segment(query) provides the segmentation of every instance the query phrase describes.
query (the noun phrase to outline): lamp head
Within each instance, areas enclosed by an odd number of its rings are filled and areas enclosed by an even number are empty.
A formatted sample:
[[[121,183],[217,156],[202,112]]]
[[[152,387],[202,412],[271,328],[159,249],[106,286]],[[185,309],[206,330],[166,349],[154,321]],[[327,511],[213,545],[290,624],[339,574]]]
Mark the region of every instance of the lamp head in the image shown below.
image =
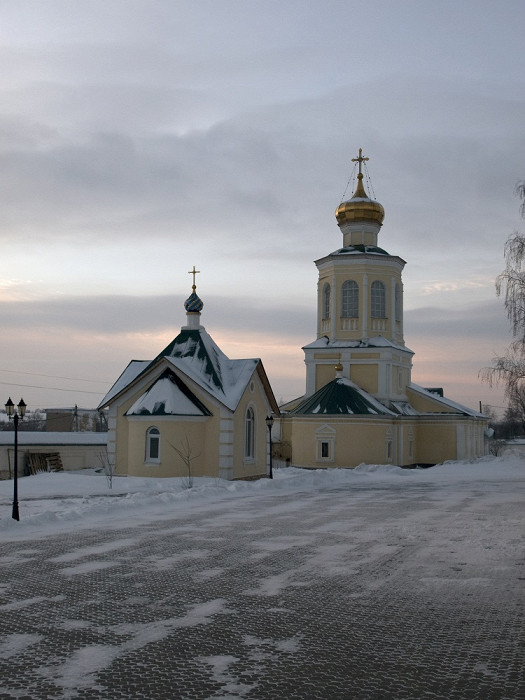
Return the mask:
[[[10,419],[13,415],[14,409],[14,404],[10,396],[9,398],[5,405],[6,414]]]

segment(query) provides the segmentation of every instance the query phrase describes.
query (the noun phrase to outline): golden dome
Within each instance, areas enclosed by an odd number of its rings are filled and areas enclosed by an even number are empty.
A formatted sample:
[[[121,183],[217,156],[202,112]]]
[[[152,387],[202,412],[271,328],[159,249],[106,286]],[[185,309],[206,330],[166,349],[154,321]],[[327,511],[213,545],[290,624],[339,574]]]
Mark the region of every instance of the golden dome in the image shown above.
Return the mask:
[[[385,214],[383,206],[378,202],[369,198],[365,190],[362,182],[363,178],[363,173],[357,174],[358,182],[356,190],[353,196],[350,200],[342,202],[336,210],[335,215],[339,226],[348,223],[360,221],[373,221],[380,225],[382,224]]]

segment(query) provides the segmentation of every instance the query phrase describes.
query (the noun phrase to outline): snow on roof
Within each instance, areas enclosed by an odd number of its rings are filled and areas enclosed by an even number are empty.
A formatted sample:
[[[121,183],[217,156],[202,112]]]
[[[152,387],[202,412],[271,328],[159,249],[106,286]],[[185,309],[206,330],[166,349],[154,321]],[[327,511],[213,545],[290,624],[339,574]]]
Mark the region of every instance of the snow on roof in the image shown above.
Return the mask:
[[[173,366],[182,371],[215,398],[231,410],[235,410],[249,381],[253,374],[259,361],[258,359],[235,360],[225,359],[221,366],[221,385],[217,386],[214,382],[214,375],[198,371],[204,369],[199,362],[186,358],[166,358]]]
[[[376,336],[367,340],[366,343],[360,340],[354,341],[349,340],[339,341],[332,341],[327,336],[323,336],[304,346],[303,349],[310,348],[314,349],[319,348],[340,348],[362,348],[385,347],[390,347],[414,354],[414,352],[404,345],[397,344],[382,336]]]
[[[200,416],[211,415],[210,411],[199,400],[171,370],[166,370],[152,386],[131,406],[126,415],[183,415]]]
[[[260,360],[256,359],[247,359],[231,360],[223,353],[203,327],[197,328],[183,328],[177,337],[152,361],[132,361],[113,386],[99,406],[105,406],[142,374],[155,365],[162,359],[187,376],[216,399],[231,410],[235,409]]]
[[[132,360],[125,369],[106,395],[98,407],[99,409],[104,407],[119,393],[140,375],[142,371],[144,371],[151,361],[144,361]]]
[[[52,445],[52,446],[65,445],[107,445],[107,432],[52,432],[30,431],[18,431],[18,445],[25,446]],[[14,444],[14,435],[13,431],[0,431],[0,445],[5,446],[10,446]]]
[[[428,390],[416,384],[412,383],[407,386],[416,392],[428,397],[439,403],[465,414],[476,417],[482,417],[487,418],[483,414],[473,409],[467,407],[445,397],[443,397],[436,393]]]
[[[389,253],[385,250],[377,246],[371,245],[366,245],[358,244],[341,248],[330,254],[333,255],[352,255],[371,254],[378,255],[389,256]]]
[[[407,401],[392,401],[391,405],[395,412],[399,413],[401,415],[413,416],[420,415],[418,411]]]

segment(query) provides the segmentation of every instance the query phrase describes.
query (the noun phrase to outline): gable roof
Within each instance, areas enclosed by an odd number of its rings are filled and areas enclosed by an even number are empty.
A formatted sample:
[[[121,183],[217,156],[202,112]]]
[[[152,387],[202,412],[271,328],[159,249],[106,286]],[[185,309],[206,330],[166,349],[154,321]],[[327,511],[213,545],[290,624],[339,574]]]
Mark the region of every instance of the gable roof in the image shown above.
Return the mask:
[[[302,402],[294,409],[290,411],[288,415],[361,415],[365,414],[372,415],[394,415],[391,411],[372,396],[347,379],[341,377],[333,380]]]
[[[213,415],[206,407],[190,390],[172,370],[166,369],[145,393],[141,395],[129,409],[125,415],[173,415],[206,416]]]
[[[157,356],[152,365],[162,358],[166,360],[174,367],[183,372],[216,399],[233,411],[236,407],[260,360],[256,359],[247,359],[231,360],[223,353],[203,327],[196,329],[183,328],[178,336]]]
[[[247,359],[231,360],[223,353],[203,327],[196,328],[182,328],[180,332],[168,346],[152,361],[133,361],[128,366],[100,404],[99,408],[106,406],[138,379],[164,361],[173,369],[184,374],[214,398],[231,410],[235,410],[255,370],[260,377],[271,405],[278,412],[277,404],[262,367],[260,359]]]

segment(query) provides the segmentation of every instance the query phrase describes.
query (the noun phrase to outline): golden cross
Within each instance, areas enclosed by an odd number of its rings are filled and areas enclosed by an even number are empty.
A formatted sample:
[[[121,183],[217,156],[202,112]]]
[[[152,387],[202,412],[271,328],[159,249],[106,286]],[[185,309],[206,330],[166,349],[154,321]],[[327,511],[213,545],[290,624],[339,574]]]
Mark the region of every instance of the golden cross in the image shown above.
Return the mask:
[[[361,166],[364,161],[368,161],[370,159],[367,157],[363,157],[362,154],[362,148],[359,148],[359,156],[358,158],[354,158],[353,157],[352,162],[358,162],[359,164],[359,174],[361,174]]]
[[[201,272],[197,270],[196,269],[194,265],[192,271],[188,271],[188,274],[192,274],[193,276],[193,283],[192,288],[194,292],[196,288],[195,279],[195,275]]]

